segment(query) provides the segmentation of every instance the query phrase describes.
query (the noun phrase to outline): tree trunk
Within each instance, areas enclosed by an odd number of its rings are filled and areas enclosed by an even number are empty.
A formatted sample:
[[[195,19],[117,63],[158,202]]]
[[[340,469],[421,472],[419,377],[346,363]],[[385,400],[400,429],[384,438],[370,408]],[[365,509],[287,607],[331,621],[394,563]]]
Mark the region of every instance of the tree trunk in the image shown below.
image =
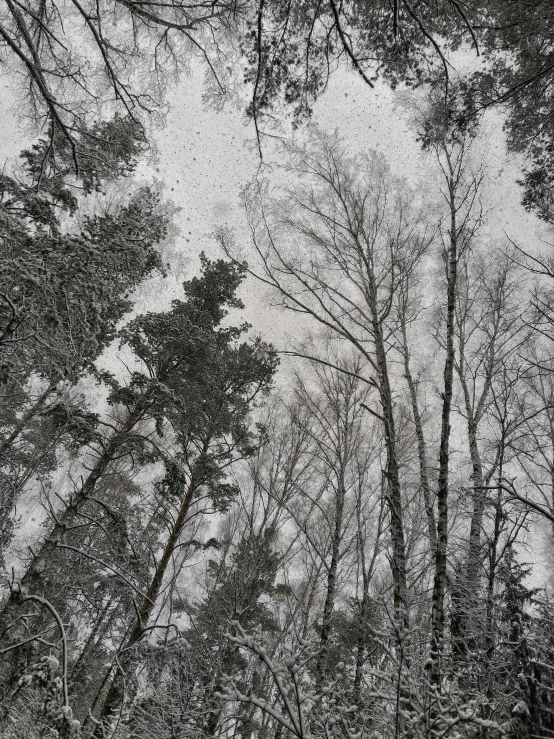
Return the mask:
[[[328,651],[328,644],[331,631],[331,621],[334,608],[336,591],[336,576],[340,555],[341,533],[345,499],[344,474],[341,469],[337,493],[337,500],[335,516],[335,524],[333,533],[331,557],[327,580],[327,589],[323,612],[320,639],[320,646],[316,666],[316,691],[321,688],[325,676]]]
[[[357,509],[358,537],[362,575],[362,584],[363,590],[360,608],[360,615],[359,632],[356,649],[356,664],[352,695],[354,704],[360,705],[362,672],[366,659],[367,649],[367,619],[369,615],[369,590],[378,556],[380,540],[382,531],[383,511],[382,499],[379,514],[378,523],[372,557],[368,567],[366,561],[360,514],[360,499],[359,497]]]
[[[399,470],[397,455],[397,444],[392,395],[389,378],[382,326],[377,313],[377,302],[375,298],[375,307],[373,313],[373,330],[378,377],[377,381],[382,411],[385,436],[386,460],[385,476],[386,480],[386,493],[385,497],[389,511],[393,553],[392,562],[394,601],[395,614],[399,625],[408,626],[407,586],[405,540],[402,510],[402,501]]]
[[[38,414],[43,407],[46,401],[53,391],[53,386],[49,384],[45,391],[37,399],[32,407],[27,410],[17,422],[8,436],[0,442],[0,458],[9,450],[20,434],[25,428],[27,424],[34,416]]]
[[[365,634],[366,630],[366,624],[369,608],[369,599],[365,587],[360,606],[360,628],[356,648],[355,676],[354,677],[352,692],[352,701],[354,705],[359,705],[361,697],[361,687],[362,673],[366,658],[366,651],[367,647]]]
[[[407,336],[405,316],[402,312],[401,321],[401,327],[403,347],[404,371],[408,386],[417,440],[420,480],[427,520],[427,526],[431,552],[435,555],[437,543],[437,530],[429,480],[427,451],[417,394],[417,388],[411,370]]]
[[[101,611],[92,630],[71,670],[69,677],[70,682],[76,683],[85,665],[91,651],[100,644],[101,644],[109,626],[112,622],[118,607],[118,603],[113,607],[113,599],[111,596],[107,603]]]
[[[144,414],[144,403],[141,403],[130,413],[121,430],[114,435],[104,447],[102,452],[83,485],[77,493],[72,496],[62,514],[58,516],[55,524],[48,536],[44,540],[37,554],[33,556],[27,570],[20,581],[19,588],[14,588],[4,605],[0,615],[0,638],[6,633],[9,627],[8,621],[13,611],[18,605],[20,593],[36,590],[52,556],[65,533],[74,523],[80,507],[93,493],[99,481],[105,473],[119,448],[125,440],[125,434],[131,430]]]
[[[140,640],[144,634],[151,617],[172,556],[184,527],[189,510],[195,493],[200,483],[192,477],[188,486],[177,517],[165,546],[162,556],[157,566],[145,596],[138,610],[138,614],[126,643],[121,651],[126,655],[124,662],[128,663],[130,651]],[[121,690],[121,682],[123,675],[123,665],[117,667],[103,703],[99,716],[101,722],[108,720],[122,699]],[[98,725],[95,736],[102,736],[102,725]],[[204,442],[203,453],[207,451],[210,441]]]
[[[456,206],[454,173],[450,164],[449,191],[450,221],[449,246],[447,256],[447,307],[446,330],[446,355],[444,369],[441,423],[437,501],[437,544],[435,558],[435,568],[432,599],[431,638],[431,649],[432,667],[430,673],[431,682],[435,685],[440,685],[441,665],[444,631],[444,604],[447,581],[448,510],[449,476],[449,455],[450,421],[453,391],[454,363],[454,339],[458,250],[458,237],[456,217],[457,210]]]

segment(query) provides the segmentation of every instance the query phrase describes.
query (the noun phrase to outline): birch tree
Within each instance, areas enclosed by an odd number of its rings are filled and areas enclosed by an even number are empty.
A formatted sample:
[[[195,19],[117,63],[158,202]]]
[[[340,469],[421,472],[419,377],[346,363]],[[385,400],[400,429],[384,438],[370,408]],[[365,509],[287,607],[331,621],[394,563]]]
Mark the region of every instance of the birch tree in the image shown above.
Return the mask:
[[[291,150],[292,170],[310,183],[296,189],[278,205],[270,203],[263,193],[250,192],[247,203],[251,232],[260,267],[257,276],[280,293],[285,307],[304,314],[352,345],[364,360],[364,380],[376,389],[378,406],[368,410],[382,422],[387,453],[385,476],[387,483],[386,498],[390,517],[395,610],[399,621],[408,623],[405,538],[395,416],[389,362],[389,330],[396,286],[401,278],[426,250],[431,238],[418,212],[411,207],[406,190],[390,176],[383,161],[375,154],[366,159],[360,176],[359,163],[349,159],[326,139],[321,136],[311,147]],[[294,249],[302,253],[302,259],[293,256]]]
[[[478,166],[472,169],[470,153],[475,133],[473,128],[461,133],[452,123],[451,113],[444,100],[437,97],[431,101],[429,112],[422,122],[423,145],[433,153],[441,174],[441,193],[445,206],[445,217],[440,229],[444,270],[445,294],[439,299],[444,307],[444,324],[439,342],[444,350],[444,367],[441,388],[441,427],[438,460],[437,489],[437,542],[435,557],[431,627],[431,652],[432,668],[429,679],[439,685],[445,625],[445,600],[447,585],[447,568],[450,491],[450,443],[452,407],[454,395],[456,300],[458,292],[460,260],[466,256],[479,229],[482,219],[480,192],[483,173]]]

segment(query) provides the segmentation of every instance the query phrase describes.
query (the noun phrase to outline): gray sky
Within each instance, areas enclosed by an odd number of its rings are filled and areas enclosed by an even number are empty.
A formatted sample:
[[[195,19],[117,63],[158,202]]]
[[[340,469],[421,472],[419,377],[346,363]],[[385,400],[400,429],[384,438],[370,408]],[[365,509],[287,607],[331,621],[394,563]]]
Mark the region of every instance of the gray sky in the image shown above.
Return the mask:
[[[202,101],[202,75],[197,71],[183,78],[170,96],[171,109],[164,129],[155,133],[159,161],[140,164],[139,177],[150,180],[154,177],[164,183],[166,195],[180,208],[176,221],[181,233],[165,250],[171,271],[166,279],[154,278],[138,288],[136,295],[136,311],[166,309],[179,292],[180,283],[198,269],[198,253],[203,249],[211,256],[220,255],[214,241],[209,236],[217,225],[227,224],[235,230],[238,242],[248,248],[247,232],[239,201],[240,189],[259,173],[260,162],[255,145],[253,126],[246,123],[240,111],[230,107],[220,113],[206,108]],[[326,92],[314,107],[314,122],[329,132],[337,130],[355,153],[373,148],[385,155],[394,174],[408,178],[409,182],[435,198],[437,182],[429,174],[430,162],[423,157],[400,104],[400,96],[379,83],[374,90],[369,89],[356,73],[343,70],[335,73]],[[520,204],[521,193],[515,181],[522,175],[518,158],[506,155],[501,116],[492,112],[485,124],[482,152],[488,162],[489,182],[486,199],[492,209],[486,236],[493,241],[504,239],[506,233],[527,249],[537,249],[537,235],[547,236],[544,228],[534,216],[526,213]],[[249,279],[243,291],[246,307],[245,316],[264,337],[281,347],[289,335],[298,337],[299,318],[268,307],[264,289]],[[30,131],[17,122],[16,112],[10,108],[12,98],[6,80],[0,80],[0,162],[5,162],[31,141]],[[106,360],[110,364],[115,360],[114,349]]]
[[[248,255],[247,229],[239,200],[241,188],[257,175],[271,175],[271,169],[261,169],[252,125],[247,123],[239,110],[230,106],[221,112],[206,108],[202,102],[203,78],[198,68],[193,67],[193,73],[183,77],[170,96],[170,110],[165,127],[155,132],[158,161],[142,162],[138,175],[148,180],[155,178],[164,183],[166,195],[181,209],[175,218],[181,234],[166,248],[165,256],[170,265],[170,273],[167,279],[153,278],[136,291],[136,311],[165,309],[178,294],[181,281],[197,269],[199,253],[203,248],[211,257],[220,252],[210,235],[217,225],[230,225]],[[328,132],[337,131],[354,153],[373,148],[385,155],[394,174],[406,177],[411,184],[427,192],[430,198],[436,198],[437,183],[429,172],[430,163],[422,154],[404,114],[401,103],[402,95],[379,83],[370,90],[356,73],[344,69],[334,72],[327,90],[314,107],[314,122]],[[493,112],[485,122],[482,148],[489,167],[487,205],[492,208],[487,235],[493,240],[504,239],[506,233],[527,248],[537,249],[537,235],[547,236],[543,225],[520,206],[520,191],[516,181],[522,174],[518,158],[506,155],[501,116]],[[295,332],[297,320],[292,323],[286,314],[268,308],[262,288],[249,279],[243,291],[247,317],[267,339],[280,343],[286,334]],[[18,123],[7,81],[3,78],[0,83],[0,163],[4,163],[31,141],[29,128]],[[269,144],[266,153],[268,163],[274,155]]]
[[[197,254],[203,248],[210,256],[218,254],[217,246],[209,236],[217,225],[230,224],[248,256],[248,238],[245,220],[239,201],[241,187],[257,175],[271,176],[271,169],[261,168],[255,144],[253,126],[246,124],[240,112],[230,107],[222,112],[206,109],[202,102],[202,78],[199,73],[182,80],[171,96],[171,108],[166,127],[155,135],[160,158],[156,165],[146,164],[141,169],[147,178],[153,174],[165,183],[166,193],[181,209],[176,219],[182,233],[171,248],[171,276],[165,281],[155,280],[138,290],[140,308],[166,305],[177,292],[183,277],[197,268]],[[354,153],[373,148],[385,155],[394,174],[406,177],[411,184],[428,191],[430,199],[437,196],[437,182],[429,173],[430,161],[423,156],[401,107],[399,94],[379,84],[371,91],[354,72],[339,71],[332,77],[328,90],[315,106],[313,121],[330,133],[336,129]],[[482,152],[488,166],[487,207],[492,209],[486,233],[493,240],[504,240],[505,232],[527,248],[536,248],[536,235],[545,231],[543,225],[520,206],[521,193],[516,181],[521,175],[520,163],[515,156],[507,156],[502,129],[502,120],[498,114],[490,114],[484,125]],[[287,333],[294,332],[296,321],[280,311],[269,311],[259,286],[249,279],[244,292],[248,319],[270,340],[280,342]],[[273,154],[269,146],[265,155],[271,164]]]
[[[194,65],[192,73],[183,77],[170,96],[170,108],[165,127],[154,133],[158,159],[141,162],[137,178],[150,181],[154,178],[163,183],[165,195],[180,209],[175,220],[180,234],[165,246],[164,260],[170,263],[167,278],[153,277],[137,289],[135,312],[167,309],[172,299],[179,295],[182,281],[198,270],[198,254],[203,250],[211,257],[220,256],[219,248],[210,235],[219,224],[232,227],[246,257],[252,259],[245,217],[240,205],[240,190],[255,176],[276,177],[271,166],[261,168],[252,127],[237,108],[230,105],[220,113],[203,105],[203,73]],[[371,90],[356,73],[342,68],[332,75],[328,89],[314,107],[313,122],[328,132],[337,131],[354,154],[372,148],[385,156],[394,175],[405,177],[431,200],[437,197],[439,180],[433,173],[434,163],[423,155],[409,124],[402,101],[405,94],[392,91],[381,83]],[[521,161],[506,152],[501,117],[497,112],[489,114],[484,123],[479,155],[487,161],[488,173],[485,200],[490,213],[488,227],[481,233],[492,242],[505,241],[507,234],[528,250],[540,248],[539,235],[547,237],[544,226],[536,217],[525,212],[520,203],[521,191],[516,181],[521,175]],[[242,297],[247,307],[240,319],[250,321],[258,333],[281,348],[290,338],[299,338],[303,331],[298,315],[270,307],[266,289],[250,277],[243,286]],[[16,111],[10,108],[10,89],[5,78],[0,81],[0,162],[13,157],[32,140],[30,131],[17,123]],[[116,350],[115,345],[103,360],[113,368]],[[276,157],[269,144],[264,154],[269,165]]]

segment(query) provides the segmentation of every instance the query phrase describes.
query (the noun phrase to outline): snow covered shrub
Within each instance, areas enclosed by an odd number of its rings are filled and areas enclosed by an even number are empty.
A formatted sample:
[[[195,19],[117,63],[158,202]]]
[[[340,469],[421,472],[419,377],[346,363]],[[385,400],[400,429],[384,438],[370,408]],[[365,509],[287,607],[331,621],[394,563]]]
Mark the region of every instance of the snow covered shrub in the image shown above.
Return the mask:
[[[5,739],[33,739],[37,737],[52,739],[77,739],[80,735],[80,722],[73,717],[73,712],[69,704],[64,674],[60,674],[59,660],[54,655],[45,655],[33,664],[19,679],[15,689],[2,706],[3,717],[0,727],[0,738]]]

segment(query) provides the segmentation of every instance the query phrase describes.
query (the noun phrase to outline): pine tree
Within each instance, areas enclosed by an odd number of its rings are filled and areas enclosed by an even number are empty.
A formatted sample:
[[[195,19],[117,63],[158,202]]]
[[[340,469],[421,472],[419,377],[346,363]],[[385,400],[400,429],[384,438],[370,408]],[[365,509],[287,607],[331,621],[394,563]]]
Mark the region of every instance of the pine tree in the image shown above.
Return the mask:
[[[88,194],[98,191],[106,180],[131,173],[143,145],[137,127],[120,118],[94,127],[94,136],[83,141],[83,166],[77,179],[67,161],[69,154],[63,146],[50,149],[43,140],[22,154],[23,166],[19,176],[1,175],[0,184],[0,384],[2,389],[0,404],[0,553],[8,545],[13,527],[12,509],[24,485],[34,476],[47,476],[56,463],[55,450],[64,439],[73,447],[91,442],[96,422],[82,396],[73,390],[76,382],[90,371],[92,364],[115,336],[117,323],[133,307],[128,294],[154,270],[162,267],[156,246],[166,235],[167,221],[158,192],[143,186],[126,203],[111,213],[86,217],[78,231],[74,222],[81,192]]]

